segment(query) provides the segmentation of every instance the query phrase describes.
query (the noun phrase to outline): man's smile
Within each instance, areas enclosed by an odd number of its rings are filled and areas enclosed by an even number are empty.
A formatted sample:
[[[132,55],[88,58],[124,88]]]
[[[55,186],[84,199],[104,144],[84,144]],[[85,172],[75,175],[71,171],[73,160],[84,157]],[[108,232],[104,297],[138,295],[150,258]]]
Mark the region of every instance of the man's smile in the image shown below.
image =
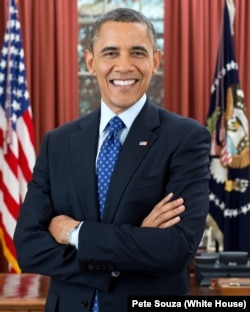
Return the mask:
[[[137,80],[133,79],[129,80],[111,80],[111,81],[114,85],[121,86],[129,86],[135,84]]]

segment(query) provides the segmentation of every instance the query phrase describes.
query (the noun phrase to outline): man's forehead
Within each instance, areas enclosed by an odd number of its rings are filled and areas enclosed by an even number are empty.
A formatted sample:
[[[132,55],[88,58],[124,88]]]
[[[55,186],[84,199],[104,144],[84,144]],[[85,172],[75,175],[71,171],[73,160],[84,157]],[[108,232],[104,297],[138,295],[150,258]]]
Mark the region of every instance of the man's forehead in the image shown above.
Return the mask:
[[[109,51],[118,51],[124,47],[120,45],[119,46],[117,45],[118,46],[112,45],[109,45],[105,46],[102,50],[102,52]],[[142,45],[127,45],[127,47],[129,50],[136,51],[146,51],[147,49]]]
[[[139,30],[147,32],[147,26],[143,23],[136,22],[112,21],[106,21],[100,26],[99,31],[100,34],[103,30],[105,31],[109,30],[114,31],[120,30],[121,31],[124,29],[128,29],[137,28],[137,31],[140,31]]]
[[[150,41],[150,37],[146,27],[144,24],[136,23],[114,22],[105,22],[102,26],[99,31],[96,35],[95,38],[95,42],[103,40],[108,45],[112,46],[112,45],[116,46],[117,42],[121,41],[122,40],[127,41],[122,43],[126,44],[137,45],[139,40],[142,42],[149,40]],[[138,44],[142,46],[144,45],[142,44]],[[111,43],[114,42],[114,44]]]

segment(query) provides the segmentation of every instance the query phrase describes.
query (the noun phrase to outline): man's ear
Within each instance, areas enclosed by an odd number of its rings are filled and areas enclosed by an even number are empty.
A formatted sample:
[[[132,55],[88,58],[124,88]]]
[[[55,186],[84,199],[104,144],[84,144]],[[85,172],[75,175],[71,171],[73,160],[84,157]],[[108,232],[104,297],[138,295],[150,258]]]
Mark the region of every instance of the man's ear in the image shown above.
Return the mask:
[[[155,51],[154,54],[153,58],[154,64],[154,66],[152,72],[154,74],[156,74],[160,65],[162,57],[162,53],[160,49],[159,49]]]
[[[87,68],[90,74],[94,74],[95,72],[95,70],[93,64],[93,53],[88,49],[87,48],[84,52],[84,56]]]

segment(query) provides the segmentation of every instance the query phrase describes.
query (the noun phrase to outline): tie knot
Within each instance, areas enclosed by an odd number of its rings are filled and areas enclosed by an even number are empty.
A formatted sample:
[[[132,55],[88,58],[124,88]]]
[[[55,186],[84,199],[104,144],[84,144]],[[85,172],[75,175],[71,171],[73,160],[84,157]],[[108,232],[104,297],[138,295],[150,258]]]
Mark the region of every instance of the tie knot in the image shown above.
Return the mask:
[[[115,132],[118,133],[124,126],[124,124],[122,120],[117,116],[113,117],[109,122],[109,132],[111,133]]]

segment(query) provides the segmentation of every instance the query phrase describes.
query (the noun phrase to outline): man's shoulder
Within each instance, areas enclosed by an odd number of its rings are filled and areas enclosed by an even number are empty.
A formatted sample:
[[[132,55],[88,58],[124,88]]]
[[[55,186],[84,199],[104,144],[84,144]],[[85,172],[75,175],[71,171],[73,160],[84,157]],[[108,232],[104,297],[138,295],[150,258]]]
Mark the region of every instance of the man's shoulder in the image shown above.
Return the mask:
[[[187,117],[168,110],[164,108],[159,108],[159,113],[162,120],[170,124],[174,124],[183,126],[192,127],[205,127],[204,125],[197,120],[191,117]]]
[[[50,132],[54,133],[69,132],[73,132],[91,124],[95,124],[95,122],[99,122],[98,112],[96,111],[90,113],[73,120],[69,121],[64,124],[57,127],[50,131]]]

